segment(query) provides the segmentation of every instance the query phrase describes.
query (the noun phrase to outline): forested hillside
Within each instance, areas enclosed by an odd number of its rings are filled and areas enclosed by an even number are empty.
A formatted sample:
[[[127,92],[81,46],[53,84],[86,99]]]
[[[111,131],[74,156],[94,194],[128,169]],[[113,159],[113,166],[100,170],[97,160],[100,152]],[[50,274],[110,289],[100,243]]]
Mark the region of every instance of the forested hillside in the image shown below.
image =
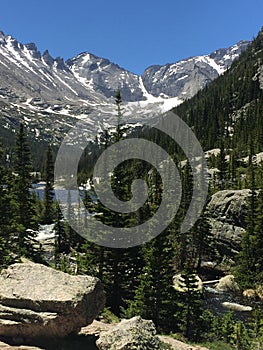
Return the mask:
[[[263,150],[263,120],[262,116],[263,104],[263,77],[262,73],[263,55],[263,29],[257,37],[231,66],[225,73],[199,92],[191,99],[182,104],[174,110],[181,117],[192,127],[203,146],[206,150],[219,147],[223,141],[226,148],[232,148],[236,150],[239,156],[247,155],[249,147],[249,143],[253,140],[254,150],[257,153]]]

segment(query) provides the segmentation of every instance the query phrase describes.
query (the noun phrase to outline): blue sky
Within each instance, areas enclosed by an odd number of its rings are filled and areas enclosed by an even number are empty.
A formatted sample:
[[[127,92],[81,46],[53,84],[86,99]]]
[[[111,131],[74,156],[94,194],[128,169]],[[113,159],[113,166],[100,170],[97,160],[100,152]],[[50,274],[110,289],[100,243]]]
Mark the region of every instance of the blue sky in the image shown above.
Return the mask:
[[[0,2],[0,30],[13,36],[23,43],[35,42],[41,52],[48,48],[53,57],[61,56],[66,59],[85,51],[104,57],[135,73],[140,74],[149,66],[155,64],[163,64],[196,55],[206,54],[222,47],[227,47],[242,39],[251,40],[258,32],[263,25],[263,0],[223,0],[217,1],[209,0],[135,0],[129,1],[121,0],[64,0],[9,0]]]

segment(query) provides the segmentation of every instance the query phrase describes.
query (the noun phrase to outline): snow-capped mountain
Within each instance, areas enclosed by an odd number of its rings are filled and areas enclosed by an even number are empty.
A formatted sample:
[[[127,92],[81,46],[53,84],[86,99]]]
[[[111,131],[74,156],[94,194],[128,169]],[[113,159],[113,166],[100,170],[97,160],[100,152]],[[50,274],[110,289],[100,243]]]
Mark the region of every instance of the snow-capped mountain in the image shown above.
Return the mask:
[[[53,59],[47,50],[42,56],[33,43],[24,45],[20,43],[15,39],[10,36],[6,36],[0,31],[0,92],[3,97],[7,97],[22,102],[29,99],[32,103],[40,101],[52,103],[62,101],[78,101],[82,99],[93,102],[101,100],[101,97],[89,88],[87,84],[84,84],[76,78],[70,69],[65,63],[63,59],[59,58]]]
[[[174,97],[176,96],[183,100],[187,98],[191,97],[207,84],[214,80],[219,75],[225,72],[228,67],[232,64],[233,60],[239,56],[242,51],[246,49],[248,42],[246,41],[240,41],[239,43],[226,49],[220,49],[208,55],[192,57],[178,62],[161,66],[152,66],[146,69],[142,76],[143,83],[148,92],[154,96]]]
[[[65,62],[61,57],[53,59],[47,50],[42,55],[34,44],[21,44],[15,39],[0,32],[0,109],[1,117],[0,121],[2,128],[12,130],[21,118],[39,139],[53,138],[53,140],[60,139],[64,132],[76,123],[76,119],[84,119],[90,122],[91,128],[94,123],[99,122],[110,124],[115,112],[114,98],[116,91],[120,88],[126,115],[136,115],[137,110],[147,118],[153,111],[162,112],[168,110],[189,98],[227,69],[233,61],[248,45],[248,41],[242,41],[227,49],[220,49],[209,55],[192,57],[179,62],[160,66],[151,66],[140,76],[130,72],[106,59],[98,57],[87,52],[80,54]],[[96,116],[91,118],[91,111],[97,111]]]
[[[143,92],[140,85],[140,77],[128,71],[109,61],[109,60],[98,57],[89,53],[82,53],[66,62],[71,71],[78,80],[79,81],[96,91],[103,94],[105,97],[109,98],[115,95],[116,91],[120,88],[122,97],[125,101],[133,101],[144,100]]]

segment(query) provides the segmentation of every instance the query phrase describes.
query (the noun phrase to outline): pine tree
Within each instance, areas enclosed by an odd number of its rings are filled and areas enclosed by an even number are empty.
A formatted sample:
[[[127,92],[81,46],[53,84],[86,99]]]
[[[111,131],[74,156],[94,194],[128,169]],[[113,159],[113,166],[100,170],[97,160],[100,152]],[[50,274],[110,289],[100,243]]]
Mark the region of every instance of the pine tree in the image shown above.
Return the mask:
[[[233,344],[234,342],[235,326],[235,322],[233,314],[233,311],[228,311],[225,315],[221,316],[215,318],[213,326],[215,335],[216,335],[217,339],[223,340],[225,343],[229,344]]]
[[[177,310],[176,297],[176,292],[173,286],[174,266],[174,248],[172,234],[168,229],[156,238],[142,246],[142,254],[144,261],[144,266],[139,277],[139,283],[135,291],[134,299],[130,300],[126,315],[129,317],[140,315],[144,318],[153,320],[159,331],[175,330],[175,314]]]
[[[100,255],[102,259],[107,259],[107,273],[103,273],[102,280],[106,287],[105,287],[108,292],[108,304],[113,312],[118,316],[120,315],[122,307],[125,307],[125,288],[127,276],[128,270],[132,270],[128,263],[132,263],[132,259],[130,259],[128,251],[133,251],[133,249],[129,250],[114,248],[111,249],[107,248],[100,248]],[[124,164],[122,164],[113,170],[111,185],[115,196],[121,200],[127,200],[128,187],[127,178],[127,174],[131,171],[126,169]],[[97,213],[103,213],[102,217],[105,224],[109,226],[124,227],[127,225],[127,215],[112,211],[105,207],[98,201],[95,207]],[[112,142],[116,143],[123,140],[125,135],[126,129],[123,122],[123,115],[121,105],[122,101],[120,91],[118,90],[115,97],[117,118],[117,125],[112,137]],[[99,232],[96,234],[100,234],[103,240],[103,232]],[[118,160],[118,154],[115,155]],[[99,265],[102,266],[102,261]],[[104,145],[105,148],[108,145]]]
[[[118,90],[115,95],[115,99],[117,118],[117,122],[116,129],[113,135],[113,143],[123,140],[125,132],[127,131],[127,128],[125,128],[123,118],[123,111],[121,105],[122,105],[122,101],[121,94],[120,90]]]
[[[23,124],[21,124],[16,138],[15,157],[14,169],[15,173],[15,177],[13,185],[13,192],[17,207],[17,222],[20,226],[19,230],[18,245],[22,254],[28,255],[32,254],[33,240],[36,235],[35,231],[38,226],[36,218],[36,211],[35,211],[31,185],[31,174],[32,168],[30,151],[28,141],[25,133]]]
[[[184,290],[181,294],[180,310],[178,314],[179,319],[180,327],[185,337],[190,340],[199,340],[201,332],[202,326],[202,315],[201,294],[198,288],[198,283],[195,275],[189,268],[183,272],[181,276],[182,282],[181,286]]]
[[[188,160],[182,172],[182,187],[183,191],[182,195],[180,215],[180,219],[183,220],[188,210],[188,208],[191,202],[193,187],[193,178],[191,168],[189,161]],[[183,232],[185,233],[181,233],[180,240],[180,244],[177,249],[180,249],[180,253],[179,262],[180,264],[179,269],[181,270],[185,268],[185,265],[188,259],[188,251],[190,236],[189,232]]]
[[[234,343],[237,349],[238,350],[250,350],[251,348],[251,341],[248,334],[247,330],[243,322],[239,321],[235,324],[234,329],[233,339],[234,337]]]
[[[255,220],[254,235],[253,246],[252,248],[254,252],[255,260],[255,266],[254,264],[255,270],[255,280],[256,284],[262,284],[263,282],[263,190],[262,188],[259,192],[257,199],[257,205],[255,211]]]
[[[68,190],[67,197],[67,222],[65,223],[65,227],[66,235],[71,248],[74,249],[79,250],[84,241],[84,239],[72,228],[70,224],[71,220],[74,220],[76,203],[72,203],[71,192],[72,191]]]
[[[55,237],[55,253],[54,253],[56,263],[59,259],[59,255],[62,253],[66,253],[67,255],[70,251],[70,244],[68,236],[66,234],[64,219],[58,203],[56,203],[56,218],[54,227]]]
[[[45,172],[45,181],[46,183],[44,193],[44,204],[43,202],[44,207],[43,214],[42,223],[46,224],[50,224],[53,222],[54,218],[54,168],[52,150],[51,146],[49,144],[47,151],[46,157]]]
[[[222,137],[220,144],[220,150],[219,154],[217,158],[217,167],[219,170],[219,174],[218,179],[219,183],[219,187],[222,191],[226,186],[226,185],[228,178],[228,174],[227,172],[228,168],[228,164],[226,160],[225,144],[224,143],[223,139]]]
[[[256,245],[257,235],[255,231],[256,216],[257,198],[256,190],[255,185],[255,172],[254,165],[252,160],[253,154],[253,150],[252,143],[250,143],[248,171],[247,178],[248,176],[248,184],[250,188],[251,192],[248,202],[248,207],[246,219],[246,230],[242,237],[241,246],[241,250],[238,256],[238,264],[236,270],[237,275],[240,285],[244,288],[252,288],[254,285],[256,280],[257,270],[256,266],[258,262],[258,253]],[[261,228],[258,227],[260,232],[257,238],[260,238],[261,232]]]
[[[253,343],[260,343],[261,347],[258,347],[260,350],[263,344],[263,313],[260,307],[256,307],[252,314],[252,316],[249,323],[250,332],[250,336],[253,340]],[[257,348],[256,345],[254,348],[256,349]]]
[[[207,213],[203,212],[200,217],[197,221],[194,226],[190,231],[190,238],[191,236],[190,242],[188,246],[188,264],[192,263],[191,264],[193,269],[196,269],[198,273],[200,270],[202,261],[206,258],[206,259],[216,261],[219,257],[215,245],[215,241],[214,237],[211,233],[211,226],[208,220]]]
[[[4,157],[4,153],[2,149],[2,145],[0,143],[0,269],[5,267],[11,263],[15,260],[14,254],[15,254],[17,250],[14,244],[15,233],[17,232],[17,227],[15,217],[15,204],[13,198],[12,189],[10,183],[11,179],[11,175],[9,171],[5,167]]]
[[[237,175],[237,159],[236,150],[233,149],[231,152],[230,156],[229,167],[229,175],[231,187],[232,189],[236,189],[237,187],[238,182]]]

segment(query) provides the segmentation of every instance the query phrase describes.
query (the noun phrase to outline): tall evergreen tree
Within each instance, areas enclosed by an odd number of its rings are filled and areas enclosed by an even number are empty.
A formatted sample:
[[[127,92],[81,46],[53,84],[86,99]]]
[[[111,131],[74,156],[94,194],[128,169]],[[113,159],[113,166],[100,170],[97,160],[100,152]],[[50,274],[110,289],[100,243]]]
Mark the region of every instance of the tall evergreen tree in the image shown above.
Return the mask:
[[[175,330],[176,328],[175,315],[177,311],[177,305],[176,301],[177,297],[175,289],[173,288],[174,264],[175,253],[174,238],[175,233],[172,228],[170,228],[161,233],[158,237],[143,245],[141,254],[143,257],[144,265],[139,276],[139,281],[138,285],[135,289],[135,294],[133,299],[129,301],[129,306],[126,313],[128,317],[140,315],[144,318],[153,320],[159,331]]]
[[[200,272],[202,260],[203,261],[206,259],[214,261],[219,258],[216,248],[216,243],[214,237],[211,233],[211,226],[208,220],[207,213],[203,212],[200,217],[197,221],[194,226],[190,231],[189,236],[190,234],[190,241],[188,245],[188,264],[191,264],[192,268],[197,270],[197,272]]]
[[[188,210],[188,208],[191,202],[193,187],[193,178],[191,168],[189,161],[187,161],[187,162],[183,169],[182,170],[182,194],[181,207],[179,210],[179,219],[182,220],[185,216]],[[189,242],[191,238],[189,232],[185,232],[180,234],[180,241],[177,249],[180,250],[180,254],[178,263],[178,267],[181,271],[182,270],[184,269],[188,259],[188,254]]]
[[[16,252],[16,248],[14,244],[15,235],[17,231],[17,227],[15,217],[15,209],[16,209],[13,197],[11,185],[11,173],[5,168],[4,163],[4,154],[1,143],[0,146],[0,269],[4,267],[13,262],[13,256]]]
[[[256,273],[256,266],[258,259],[257,252],[255,248],[256,235],[255,231],[256,211],[257,196],[256,192],[255,183],[255,170],[254,165],[252,160],[253,154],[253,149],[251,141],[249,152],[249,161],[248,165],[247,182],[251,192],[248,202],[248,207],[246,221],[246,230],[242,237],[241,246],[241,250],[238,256],[238,264],[236,270],[238,279],[243,288],[249,288],[253,287],[255,283]]]
[[[53,222],[54,218],[54,167],[52,151],[51,145],[49,145],[47,151],[46,157],[45,172],[45,181],[46,183],[44,193],[44,201],[43,205],[44,205],[42,221],[45,224],[50,224]]]
[[[181,297],[180,310],[178,314],[180,327],[184,334],[187,339],[192,340],[199,340],[200,338],[202,327],[202,314],[203,312],[201,302],[201,294],[198,288],[198,283],[196,277],[191,269],[186,269],[184,273],[183,272],[181,276],[182,282],[181,287],[184,291],[180,293]]]
[[[55,260],[57,261],[59,258],[59,254],[64,253],[69,253],[70,251],[70,244],[69,239],[66,233],[64,219],[58,203],[56,203],[56,218],[54,227],[55,235]]]
[[[255,274],[256,272],[255,280],[257,284],[262,285],[263,281],[263,190],[262,188],[259,192],[257,199],[256,216],[255,220],[255,224],[254,235],[255,235],[253,244],[254,252],[255,257],[256,255],[255,264]]]
[[[18,244],[22,254],[28,255],[32,248],[32,240],[36,235],[35,231],[38,227],[35,210],[31,184],[32,184],[31,172],[32,170],[30,150],[26,134],[24,129],[24,125],[21,123],[16,139],[15,156],[14,168],[15,174],[13,189],[14,197],[17,207],[17,221],[20,226],[18,240]]]
[[[218,158],[219,179],[219,186],[222,191],[226,186],[228,175],[227,171],[228,169],[228,164],[226,160],[225,144],[224,143],[223,138],[221,139],[220,148],[220,152]]]

